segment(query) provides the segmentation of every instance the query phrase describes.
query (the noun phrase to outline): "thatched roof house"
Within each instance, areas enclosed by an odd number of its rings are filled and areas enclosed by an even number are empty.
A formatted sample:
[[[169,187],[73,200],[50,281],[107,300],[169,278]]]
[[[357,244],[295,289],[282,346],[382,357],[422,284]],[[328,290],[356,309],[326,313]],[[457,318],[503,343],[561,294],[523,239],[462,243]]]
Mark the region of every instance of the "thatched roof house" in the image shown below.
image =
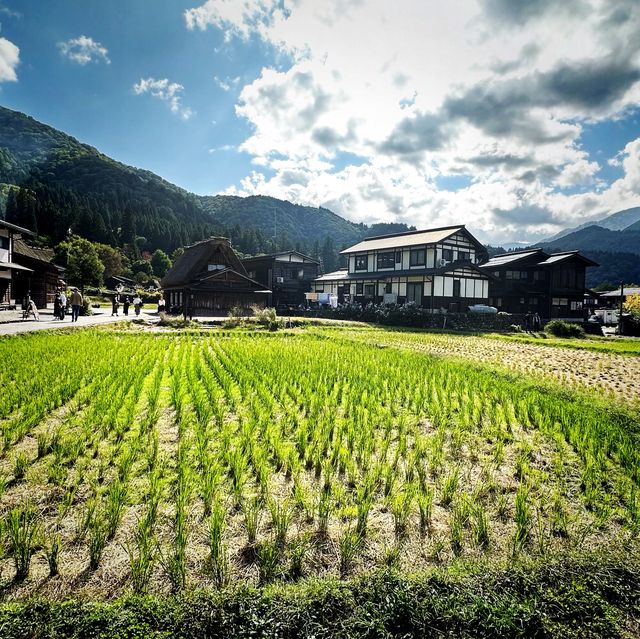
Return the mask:
[[[246,270],[227,238],[212,237],[187,247],[162,280],[161,284],[165,294],[165,301],[168,309],[192,315],[214,315],[224,313],[233,307],[247,308],[253,305],[264,306],[269,292],[262,284],[248,277]]]

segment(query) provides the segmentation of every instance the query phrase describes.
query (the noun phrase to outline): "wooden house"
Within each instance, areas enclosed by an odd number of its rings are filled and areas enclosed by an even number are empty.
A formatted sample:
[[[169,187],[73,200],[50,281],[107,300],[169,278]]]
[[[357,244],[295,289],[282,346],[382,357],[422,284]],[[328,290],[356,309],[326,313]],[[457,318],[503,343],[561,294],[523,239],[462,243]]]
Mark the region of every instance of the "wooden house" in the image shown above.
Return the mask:
[[[313,292],[336,295],[339,303],[349,302],[402,304],[412,302],[434,312],[465,312],[471,305],[488,303],[489,280],[493,277],[481,270],[477,265],[486,259],[486,249],[463,225],[452,226],[380,236],[368,238],[342,251],[348,260],[348,268],[316,278],[313,284]]]
[[[227,238],[213,237],[187,247],[161,281],[166,306],[169,311],[201,316],[226,314],[233,306],[247,309],[255,304],[264,308],[270,291],[257,281],[249,277],[245,268]]]
[[[583,320],[585,316],[585,272],[587,268],[598,264],[574,251],[550,254],[538,248],[519,251],[515,251],[495,256],[481,266],[482,270],[493,275],[489,289],[489,302],[499,310],[511,313],[538,313],[541,318],[550,319]]]
[[[272,291],[268,296],[267,304],[274,307],[291,306],[298,306],[305,301],[305,293],[311,290],[311,284],[320,274],[320,262],[297,251],[288,251],[243,259],[242,262],[246,269],[249,277],[261,283],[264,288]]]
[[[45,308],[52,304],[60,273],[62,269],[52,263],[53,255],[53,250],[30,246],[23,237],[35,237],[34,233],[28,230],[0,219],[0,308],[20,306],[29,294],[38,308]]]

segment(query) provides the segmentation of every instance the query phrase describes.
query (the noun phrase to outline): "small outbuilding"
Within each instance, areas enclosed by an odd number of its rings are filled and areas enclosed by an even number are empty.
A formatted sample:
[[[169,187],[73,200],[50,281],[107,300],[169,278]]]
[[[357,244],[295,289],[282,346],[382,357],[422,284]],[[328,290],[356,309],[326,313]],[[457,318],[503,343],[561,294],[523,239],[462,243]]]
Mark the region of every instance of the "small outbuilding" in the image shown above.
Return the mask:
[[[244,266],[232,247],[229,239],[221,237],[212,237],[186,247],[183,253],[161,281],[165,301],[168,311],[193,316],[224,315],[233,307],[245,309],[255,306],[264,307],[271,292],[261,283],[249,277]]]

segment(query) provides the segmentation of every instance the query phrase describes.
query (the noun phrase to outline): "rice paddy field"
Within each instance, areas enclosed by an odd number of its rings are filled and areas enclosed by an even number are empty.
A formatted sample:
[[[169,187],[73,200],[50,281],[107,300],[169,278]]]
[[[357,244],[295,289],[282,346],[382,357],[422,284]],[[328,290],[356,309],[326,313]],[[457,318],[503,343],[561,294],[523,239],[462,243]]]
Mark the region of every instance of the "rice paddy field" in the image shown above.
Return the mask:
[[[0,340],[0,518],[2,525],[0,552],[0,636],[90,636],[167,636],[637,636],[640,597],[637,567],[640,523],[640,418],[636,401],[640,374],[636,357],[544,347],[546,360],[563,361],[563,374],[538,376],[541,363],[524,345],[488,340],[511,359],[494,362],[482,349],[465,355],[466,338],[374,329],[322,328],[275,332],[229,330],[150,332],[117,328],[27,335]],[[614,371],[623,357],[624,386],[582,379],[584,370]],[[209,626],[192,628],[185,619],[186,612]],[[147,629],[132,635],[127,622]]]

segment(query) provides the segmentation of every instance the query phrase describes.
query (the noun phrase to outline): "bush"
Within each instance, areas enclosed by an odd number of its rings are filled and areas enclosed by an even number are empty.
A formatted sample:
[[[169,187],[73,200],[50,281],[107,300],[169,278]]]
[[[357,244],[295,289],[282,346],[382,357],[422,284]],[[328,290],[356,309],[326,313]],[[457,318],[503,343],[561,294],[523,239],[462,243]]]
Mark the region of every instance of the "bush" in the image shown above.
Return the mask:
[[[283,326],[283,321],[277,317],[275,308],[261,308],[253,305],[252,310],[254,314],[254,321],[258,324],[265,327],[270,331],[275,331]]]
[[[92,303],[90,299],[88,297],[84,297],[81,312],[80,314],[84,316],[89,316],[93,315]]]
[[[546,324],[544,331],[556,337],[573,338],[583,338],[585,334],[584,329],[579,325],[574,323],[566,322],[562,320],[552,320]]]

